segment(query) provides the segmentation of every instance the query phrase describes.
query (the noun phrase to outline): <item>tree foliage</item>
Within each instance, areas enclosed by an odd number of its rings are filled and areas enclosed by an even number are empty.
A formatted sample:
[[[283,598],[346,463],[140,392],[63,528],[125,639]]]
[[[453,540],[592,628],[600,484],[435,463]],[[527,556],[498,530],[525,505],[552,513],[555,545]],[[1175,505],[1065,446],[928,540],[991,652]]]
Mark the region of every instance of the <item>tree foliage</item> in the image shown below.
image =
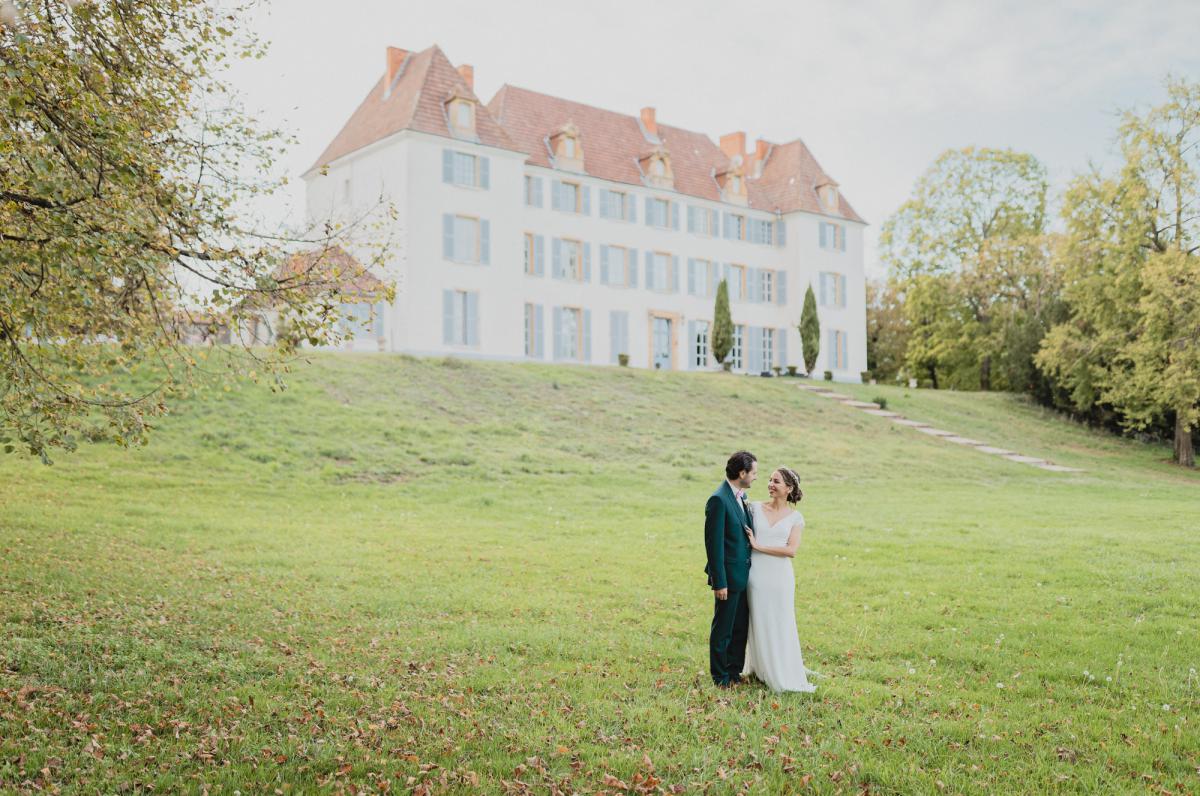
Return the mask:
[[[816,298],[810,282],[806,290],[799,327],[802,345],[802,352],[806,373],[811,375],[819,355],[820,333],[820,328]]]
[[[711,344],[714,357],[717,362],[725,365],[733,345],[733,328],[727,282],[722,279],[717,287],[714,308],[714,318],[711,335]]]
[[[1144,113],[1126,112],[1118,136],[1123,163],[1114,176],[1094,171],[1075,180],[1066,196],[1064,210],[1067,232],[1063,255],[1066,274],[1064,293],[1070,317],[1053,328],[1037,358],[1040,366],[1064,384],[1075,410],[1087,413],[1104,404],[1114,407],[1128,428],[1145,428],[1168,421],[1173,425],[1176,462],[1194,467],[1193,432],[1200,423],[1200,84],[1169,80],[1167,102]]]
[[[323,343],[336,334],[337,312],[329,291],[296,272],[280,278],[276,269],[291,241],[256,235],[241,210],[248,199],[278,186],[270,176],[286,139],[276,132],[259,130],[221,81],[221,68],[228,59],[261,55],[259,43],[243,35],[242,9],[200,0],[47,0],[15,4],[0,25],[0,342],[0,433],[7,451],[19,445],[46,460],[51,448],[73,448],[79,438],[112,439],[124,444],[144,441],[148,419],[165,411],[171,391],[214,374],[198,350],[181,345],[184,328],[193,320],[237,330],[246,313],[271,304],[289,330],[274,351],[222,357],[222,369],[276,373],[288,352],[301,342]],[[320,248],[340,234],[332,225],[302,239]]]

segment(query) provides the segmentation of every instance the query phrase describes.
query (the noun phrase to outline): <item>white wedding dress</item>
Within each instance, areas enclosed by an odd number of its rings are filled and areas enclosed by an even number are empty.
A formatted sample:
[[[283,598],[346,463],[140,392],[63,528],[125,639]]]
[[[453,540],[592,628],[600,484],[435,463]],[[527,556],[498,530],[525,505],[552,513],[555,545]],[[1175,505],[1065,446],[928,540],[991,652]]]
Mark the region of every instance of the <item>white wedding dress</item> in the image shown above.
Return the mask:
[[[814,692],[816,688],[807,678],[812,672],[804,667],[795,618],[795,579],[791,558],[753,551],[748,584],[749,626],[744,675],[752,673],[774,691]],[[771,526],[760,502],[752,502],[751,509],[756,540],[763,547],[784,547],[794,526],[804,527],[803,516],[794,511]]]

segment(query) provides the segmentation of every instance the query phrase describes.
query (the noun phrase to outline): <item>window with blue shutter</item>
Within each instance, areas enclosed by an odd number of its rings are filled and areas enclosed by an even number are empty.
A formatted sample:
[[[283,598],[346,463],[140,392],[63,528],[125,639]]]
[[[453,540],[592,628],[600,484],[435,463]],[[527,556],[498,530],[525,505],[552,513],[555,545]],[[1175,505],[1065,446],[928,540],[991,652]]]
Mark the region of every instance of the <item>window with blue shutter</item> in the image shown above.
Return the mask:
[[[563,357],[563,309],[560,307],[553,307],[553,323],[552,336],[553,360],[561,360]]]
[[[746,369],[750,373],[757,375],[762,371],[761,355],[762,351],[760,327],[746,326],[743,342],[747,363]]]
[[[776,334],[777,350],[777,364],[784,369],[788,366],[787,345],[787,341],[789,329],[785,327],[778,330]]]
[[[611,199],[612,193],[603,188],[597,188],[598,214],[599,218],[613,218],[612,213],[613,209]]]
[[[486,190],[490,188],[490,159],[486,157],[479,157],[479,187]]]
[[[580,208],[580,212],[584,215],[590,215],[590,198],[591,190],[589,186],[581,185],[578,189],[581,195]]]
[[[562,251],[562,241],[557,238],[552,238],[552,277],[558,279],[564,278],[564,271]]]
[[[480,255],[479,263],[486,265],[490,264],[490,224],[488,220],[484,219],[479,221],[480,247],[479,249]]]
[[[673,255],[671,258],[671,264],[670,268],[671,274],[671,292],[679,293],[680,277],[679,273],[680,269],[680,259],[678,255]]]
[[[776,247],[782,247],[786,246],[786,224],[781,218],[773,223],[775,223],[774,239]]]
[[[619,354],[630,354],[629,345],[629,332],[628,328],[629,316],[627,311],[610,311],[610,363],[619,364]]]
[[[584,362],[590,362],[592,358],[591,349],[591,310],[584,310],[582,313],[582,358]]]
[[[651,197],[645,197],[644,202],[644,208],[645,224],[652,227],[654,224],[653,201]]]
[[[628,249],[629,269],[628,275],[629,279],[629,286],[636,288],[638,285],[638,257],[636,249]]]
[[[686,348],[685,352],[685,362],[687,369],[695,369],[697,365],[696,360],[697,332],[697,323],[693,320],[689,320],[687,324],[687,335],[685,344]]]
[[[733,236],[732,231],[732,215],[726,212],[722,214],[723,228],[723,237],[730,240]]]
[[[697,261],[693,258],[688,258],[687,264],[688,272],[688,295],[698,295],[696,270],[697,268]]]
[[[783,271],[777,271],[775,274],[776,288],[776,300],[779,305],[783,306],[787,304],[787,274]]]
[[[761,283],[758,269],[750,268],[746,268],[746,278],[747,300],[751,302],[759,302],[762,300],[761,291]]]
[[[544,237],[538,234],[534,239],[534,275],[539,276],[544,276]]]
[[[582,281],[590,283],[591,279],[591,245],[589,241],[582,244],[583,252],[582,275]]]
[[[680,219],[679,206],[678,202],[670,202],[671,222],[671,228],[677,231],[680,229]]]
[[[605,285],[610,284],[608,257],[609,246],[602,244],[599,246],[600,268],[600,284]]]
[[[442,149],[442,178],[444,183],[454,183],[453,162],[453,154],[451,150],[447,149]]]
[[[554,210],[562,210],[562,199],[561,182],[557,180],[552,180],[550,184],[551,188],[551,208]]]
[[[689,205],[687,209],[687,231],[690,233],[695,232],[697,227],[697,222],[698,208]]]
[[[447,289],[443,291],[443,343],[449,345],[455,343],[455,301],[456,291]]]

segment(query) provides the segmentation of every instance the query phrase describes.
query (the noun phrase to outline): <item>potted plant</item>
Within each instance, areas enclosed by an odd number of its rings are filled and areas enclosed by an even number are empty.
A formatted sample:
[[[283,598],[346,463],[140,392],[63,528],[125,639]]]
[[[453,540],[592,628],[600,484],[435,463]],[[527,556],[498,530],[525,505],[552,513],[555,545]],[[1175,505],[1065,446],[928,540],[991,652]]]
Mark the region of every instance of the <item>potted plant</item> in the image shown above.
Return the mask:
[[[797,377],[797,366],[793,365],[789,365],[791,366],[787,366],[787,372],[789,377]]]
[[[618,362],[620,367],[628,367],[630,359],[629,354],[625,353],[618,353]]]
[[[825,381],[833,381],[833,373],[829,370],[825,370],[823,373]]]

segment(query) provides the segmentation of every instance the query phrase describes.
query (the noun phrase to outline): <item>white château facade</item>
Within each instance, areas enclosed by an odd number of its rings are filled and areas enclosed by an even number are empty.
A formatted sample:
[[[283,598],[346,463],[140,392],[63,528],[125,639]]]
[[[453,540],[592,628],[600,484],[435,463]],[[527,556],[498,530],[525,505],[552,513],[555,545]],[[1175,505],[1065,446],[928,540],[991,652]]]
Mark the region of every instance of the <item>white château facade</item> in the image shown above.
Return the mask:
[[[789,364],[804,369],[798,326],[807,285],[817,293],[822,338],[816,370],[831,370],[838,380],[857,380],[866,366],[863,223],[800,140],[778,146],[761,140],[747,152],[744,132],[723,136],[717,146],[705,135],[659,124],[651,107],[632,117],[505,85],[486,106],[474,97],[472,67],[453,67],[437,46],[418,53],[388,47],[386,73],[306,176],[309,219],[350,218],[385,198],[397,211],[398,248],[384,278],[396,283],[395,302],[368,307],[350,348],[513,360],[616,364],[623,353],[636,368],[716,369],[708,342],[717,281],[728,280],[735,331],[733,370],[754,373]]]

